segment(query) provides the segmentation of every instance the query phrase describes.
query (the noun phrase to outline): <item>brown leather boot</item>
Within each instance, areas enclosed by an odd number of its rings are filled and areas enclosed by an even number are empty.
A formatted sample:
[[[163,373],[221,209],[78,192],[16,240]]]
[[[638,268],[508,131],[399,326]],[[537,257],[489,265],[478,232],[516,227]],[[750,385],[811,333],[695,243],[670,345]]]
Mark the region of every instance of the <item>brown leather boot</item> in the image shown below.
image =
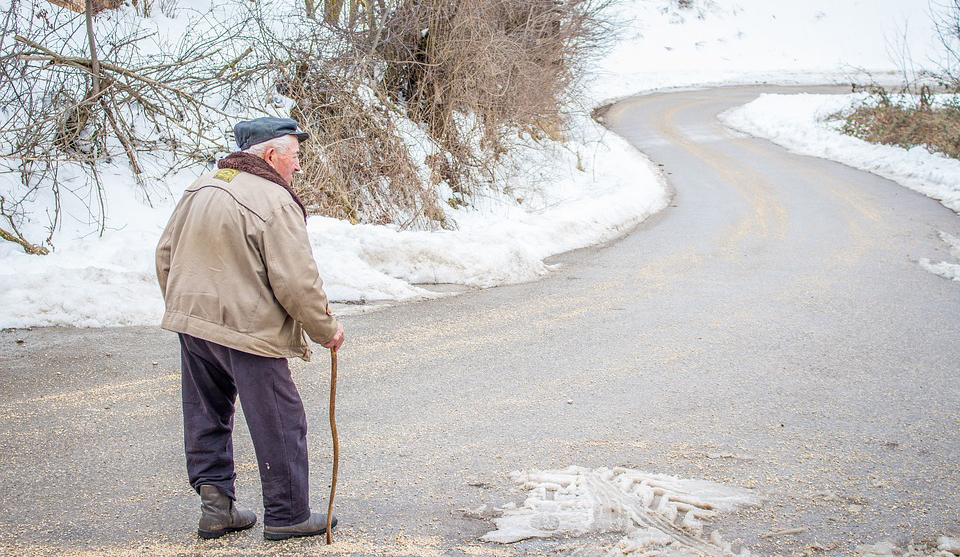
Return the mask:
[[[242,510],[234,506],[234,501],[227,496],[221,493],[217,487],[209,485],[201,485],[199,491],[201,498],[201,509],[202,513],[199,521],[198,534],[201,538],[208,539],[218,538],[230,532],[251,528],[257,521],[256,515],[252,511]]]
[[[268,540],[282,540],[297,537],[305,537],[326,534],[327,517],[326,513],[311,513],[307,520],[290,526],[264,526],[264,538]],[[334,515],[332,522],[332,527],[336,527],[338,520]]]

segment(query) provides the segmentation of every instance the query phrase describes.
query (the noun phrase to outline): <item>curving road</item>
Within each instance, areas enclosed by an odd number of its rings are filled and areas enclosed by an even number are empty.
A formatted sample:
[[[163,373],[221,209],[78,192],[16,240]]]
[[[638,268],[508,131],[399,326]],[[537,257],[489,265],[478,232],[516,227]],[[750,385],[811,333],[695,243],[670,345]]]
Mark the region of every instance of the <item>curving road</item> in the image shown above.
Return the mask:
[[[519,469],[617,466],[717,481],[752,489],[762,504],[722,516],[710,526],[755,555],[851,555],[858,545],[886,539],[928,541],[960,527],[960,285],[927,273],[915,260],[947,258],[938,231],[960,235],[960,218],[938,204],[879,177],[824,160],[793,155],[768,142],[736,134],[718,124],[715,115],[772,88],[730,88],[641,96],[606,111],[606,122],[662,166],[676,192],[671,206],[616,243],[556,257],[562,268],[543,280],[346,317],[348,343],[340,357],[338,416],[342,452],[337,507],[341,523],[332,549],[315,540],[268,544],[257,529],[210,543],[195,540],[198,500],[185,483],[180,445],[178,346],[173,336],[153,328],[98,330],[43,329],[0,332],[0,554],[81,555],[293,555],[584,555],[617,537],[531,541],[501,547],[476,542],[491,526],[487,509],[523,499],[508,473]],[[326,418],[328,362],[322,357],[292,366],[310,415],[315,507],[324,508],[330,456]],[[238,489],[241,503],[257,510],[261,501],[251,445],[238,419]]]

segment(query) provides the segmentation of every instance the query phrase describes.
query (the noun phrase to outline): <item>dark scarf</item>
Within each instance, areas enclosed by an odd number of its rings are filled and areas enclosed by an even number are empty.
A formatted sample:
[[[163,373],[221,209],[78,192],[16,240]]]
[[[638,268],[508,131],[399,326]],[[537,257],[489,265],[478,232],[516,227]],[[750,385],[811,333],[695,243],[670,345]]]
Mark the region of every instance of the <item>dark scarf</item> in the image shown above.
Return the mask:
[[[218,161],[217,166],[221,169],[232,169],[252,174],[277,184],[286,190],[301,209],[304,215],[305,222],[307,218],[307,212],[303,204],[297,195],[285,182],[275,169],[260,157],[240,151],[233,153]]]

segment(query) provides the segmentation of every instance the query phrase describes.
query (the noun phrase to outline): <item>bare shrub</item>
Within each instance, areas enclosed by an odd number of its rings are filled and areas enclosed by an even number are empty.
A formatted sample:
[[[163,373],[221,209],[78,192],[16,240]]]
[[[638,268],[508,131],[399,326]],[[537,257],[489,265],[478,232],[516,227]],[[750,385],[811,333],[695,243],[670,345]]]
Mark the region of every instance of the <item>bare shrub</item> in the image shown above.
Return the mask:
[[[842,121],[841,132],[870,142],[908,148],[922,146],[931,151],[960,159],[960,99],[956,96],[960,91],[960,20],[960,0],[931,0],[930,5],[936,33],[947,55],[936,67],[918,69],[910,55],[905,38],[892,52],[893,60],[898,64],[903,82],[898,88],[888,88],[874,84],[864,87],[854,85],[853,90],[866,92],[870,95],[850,111],[834,115],[834,119]],[[953,92],[955,97],[942,96],[937,100],[934,90]]]
[[[159,5],[161,13],[167,17],[172,19],[177,16],[178,6],[178,0],[160,0]]]
[[[421,228],[447,226],[434,187],[444,183],[454,191],[457,207],[496,181],[497,165],[521,134],[560,139],[580,70],[604,39],[606,30],[598,15],[607,0],[323,0],[321,21],[304,17],[314,3],[274,4],[267,0],[229,5],[233,20],[196,22],[206,32],[187,32],[183,42],[145,50],[146,32],[119,23],[99,47],[99,71],[75,35],[81,36],[82,18],[55,7],[21,9],[20,0],[13,0],[0,39],[0,74],[7,86],[0,86],[0,171],[18,174],[22,188],[4,198],[0,212],[14,231],[27,217],[25,205],[42,188],[52,188],[53,199],[59,200],[57,175],[66,164],[86,171],[90,213],[104,226],[105,213],[98,167],[117,158],[127,161],[136,176],[156,176],[166,168],[214,162],[214,155],[224,147],[225,132],[240,118],[290,113],[314,138],[303,145],[303,175],[293,184],[312,212],[362,222]],[[145,172],[144,159],[162,159],[163,168]],[[55,200],[49,230],[57,227],[60,203]],[[160,0],[162,10],[176,10],[176,0]],[[137,0],[137,12],[148,11],[152,0]],[[99,93],[91,84],[94,72],[100,83]],[[147,50],[166,52],[152,57],[142,53]]]
[[[393,100],[405,108],[410,118],[426,124],[432,136],[450,157],[437,171],[451,177],[453,190],[469,192],[483,182],[491,166],[509,148],[518,130],[558,138],[562,127],[563,111],[578,79],[578,63],[585,61],[603,39],[603,28],[597,15],[603,4],[577,0],[477,0],[471,1],[407,0],[385,21],[381,43],[374,46],[387,63],[382,82]]]
[[[99,44],[98,65],[75,36],[83,37],[84,17],[45,3],[14,3],[4,15],[4,32],[0,44],[0,103],[4,108],[0,114],[0,172],[19,175],[20,187],[6,193],[1,213],[12,229],[29,218],[25,206],[44,189],[52,190],[53,203],[46,210],[50,235],[44,240],[48,245],[61,217],[59,172],[69,165],[87,174],[87,181],[72,192],[78,199],[87,199],[91,219],[98,222],[102,232],[106,217],[98,166],[119,157],[126,159],[146,197],[151,197],[142,180],[145,158],[168,152],[172,158],[162,162],[169,167],[210,161],[223,141],[219,121],[228,114],[203,100],[226,85],[220,70],[231,51],[222,45],[228,42],[230,29],[215,28],[212,32],[193,34],[190,41],[157,56],[142,54],[149,33],[112,19],[113,32]],[[23,242],[33,244],[39,240],[8,232]]]
[[[418,165],[413,159],[397,125],[398,116],[389,105],[383,104],[366,85],[343,73],[344,67],[331,64],[319,67],[315,64],[311,70],[288,82],[288,94],[298,102],[290,114],[315,136],[301,148],[303,173],[294,186],[312,212],[346,219],[354,223],[394,224],[402,228],[412,227],[428,228],[443,223],[443,212],[437,207],[435,194],[419,176]]]
[[[562,135],[563,113],[577,81],[578,66],[601,41],[603,27],[596,16],[602,5],[581,0],[476,0],[472,1],[404,0],[392,2],[342,4],[345,10],[367,5],[366,12],[337,13],[337,17],[278,36],[267,24],[259,33],[263,52],[269,52],[279,76],[278,91],[296,102],[291,115],[316,137],[302,147],[304,173],[295,187],[313,211],[359,222],[389,223],[402,227],[446,226],[433,186],[444,182],[453,190],[457,205],[495,181],[495,166],[521,133],[557,139]],[[421,161],[412,159],[409,132],[397,127],[404,117],[424,125],[430,145],[422,145]],[[429,178],[420,173],[423,164],[430,168]]]
[[[946,53],[946,58],[942,61],[937,69],[932,72],[939,80],[941,85],[955,91],[960,91],[960,0],[930,0],[931,13],[934,19],[936,34]]]
[[[443,212],[438,208],[435,193],[420,175],[420,162],[412,159],[407,137],[399,127],[404,120],[401,112],[387,100],[383,91],[376,90],[375,61],[360,43],[366,40],[363,31],[355,32],[324,21],[279,25],[272,15],[259,11],[253,18],[260,25],[250,36],[254,53],[237,69],[245,81],[233,97],[240,105],[255,106],[265,87],[292,101],[289,114],[311,133],[311,140],[301,146],[302,174],[294,180],[293,186],[311,213],[342,218],[354,223],[392,224],[401,227],[430,228],[443,225]]]
[[[960,159],[960,106],[955,103],[936,105],[929,87],[921,87],[915,103],[907,100],[914,98],[901,95],[892,98],[884,89],[876,89],[874,93],[876,102],[862,105],[843,117],[844,123],[840,130],[844,133],[870,142],[907,148],[922,146],[933,152],[938,152],[953,158]]]

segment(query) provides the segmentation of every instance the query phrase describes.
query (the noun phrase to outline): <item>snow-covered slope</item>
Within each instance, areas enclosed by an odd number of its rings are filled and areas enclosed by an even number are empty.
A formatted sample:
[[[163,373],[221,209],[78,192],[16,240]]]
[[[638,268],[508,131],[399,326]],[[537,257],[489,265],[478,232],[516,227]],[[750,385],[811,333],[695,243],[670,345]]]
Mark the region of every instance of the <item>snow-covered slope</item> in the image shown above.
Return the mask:
[[[911,70],[908,59],[928,67],[939,64],[943,51],[933,31],[934,15],[927,0],[807,0],[800,2],[781,0],[622,0],[615,3],[619,18],[634,22],[623,30],[623,40],[600,65],[601,76],[594,93],[599,98],[613,98],[658,89],[707,85],[762,83],[844,83],[874,79],[880,82],[895,83],[901,81],[904,69]],[[693,3],[689,9],[678,6]]]

